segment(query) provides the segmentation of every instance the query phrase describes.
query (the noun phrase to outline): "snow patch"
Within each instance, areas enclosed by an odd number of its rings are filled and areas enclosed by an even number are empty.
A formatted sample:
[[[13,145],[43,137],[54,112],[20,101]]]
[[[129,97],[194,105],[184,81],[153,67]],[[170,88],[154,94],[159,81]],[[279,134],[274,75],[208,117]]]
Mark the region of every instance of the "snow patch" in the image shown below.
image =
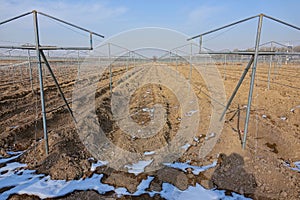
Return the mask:
[[[150,184],[154,178],[155,177],[149,176],[148,176],[146,180],[142,180],[140,184],[137,187],[137,191],[132,195],[134,196],[138,196],[140,195],[148,192],[149,193],[151,197],[152,193],[151,195],[150,192],[146,191],[146,188],[147,190],[150,186]]]
[[[188,143],[187,143],[180,148],[184,149],[186,151],[191,145]]]
[[[18,191],[18,194],[27,194],[36,195],[40,197],[41,198],[52,198],[56,197],[63,196],[76,190],[86,190],[90,189],[98,191],[101,194],[114,190],[114,187],[107,184],[104,184],[100,182],[103,176],[103,174],[95,174],[90,178],[83,179],[77,180],[68,181],[62,180],[52,180],[51,181],[50,176],[47,176],[34,183],[31,184],[26,187],[23,188]]]
[[[144,152],[145,157],[146,156],[150,155],[154,155],[155,153],[155,151],[148,151]]]
[[[184,191],[180,190],[171,184],[167,183],[163,183],[162,188],[163,188],[161,192],[159,193],[162,197],[166,199],[179,200],[183,199],[188,200],[197,200],[199,199],[216,200],[220,199],[225,200],[248,200],[250,199],[240,195],[232,192],[232,196],[227,196],[225,195],[225,191],[219,190],[207,190],[197,183],[195,187],[194,186],[190,186],[185,190]]]
[[[6,199],[13,194],[25,194],[38,196],[43,199],[46,198],[55,198],[64,196],[77,190],[79,191],[94,190],[101,194],[113,191],[119,198],[124,195],[137,196],[144,194],[148,194],[152,197],[157,194],[166,199],[170,199],[174,200],[185,199],[191,200],[195,199],[213,199],[236,200],[249,200],[241,195],[234,193],[230,196],[226,196],[224,190],[207,190],[197,183],[196,186],[190,186],[185,190],[181,190],[169,183],[162,183],[162,191],[148,191],[151,183],[155,178],[152,176],[147,176],[147,178],[141,181],[137,187],[137,191],[133,193],[129,193],[126,188],[122,187],[116,188],[110,185],[101,183],[104,174],[93,174],[93,176],[88,178],[68,181],[64,180],[51,180],[50,177],[43,174],[35,174],[35,170],[23,169],[28,165],[16,162],[11,162],[5,164],[0,170],[0,189],[3,188],[13,187],[0,194],[0,199]],[[187,163],[176,163],[170,164],[166,163],[167,166],[180,169],[185,172],[187,168],[193,169],[193,173],[196,175],[203,171],[212,167],[216,166],[216,161],[210,165],[201,167],[197,166],[193,166]],[[141,161],[128,167],[134,171],[143,171],[146,166],[150,164],[153,160]],[[98,164],[98,166],[103,165],[107,161],[99,161],[94,165]],[[294,163],[300,171],[300,161]],[[5,158],[0,159],[0,163],[4,163]]]
[[[187,167],[192,169],[192,173],[195,175],[199,175],[199,173],[211,168],[215,167],[217,165],[217,161],[215,161],[211,164],[206,166],[194,166],[189,164],[188,162],[184,163],[174,162],[176,163],[164,163],[164,165],[170,167],[182,170],[182,171],[186,172]]]
[[[294,167],[290,166],[292,165],[290,164],[286,162],[285,161],[285,166],[289,167],[290,169],[296,171],[300,172],[300,161],[297,161],[293,163]]]
[[[136,175],[140,174],[140,173],[144,172],[145,167],[152,163],[153,160],[149,160],[145,161],[139,161],[136,163],[131,164],[133,165],[125,165],[125,169],[126,168],[128,169],[128,173],[132,173]]]
[[[287,120],[287,117],[283,116],[281,116],[280,119],[284,121]]]
[[[199,141],[199,139],[196,135],[195,137],[194,135],[193,140],[198,143]]]
[[[90,170],[93,171],[95,171],[97,167],[99,167],[104,166],[108,164],[108,161],[103,161],[99,160],[95,163],[92,163],[91,168]]]
[[[7,158],[2,158],[2,156],[0,156],[0,164],[9,162],[14,160],[21,156],[24,152],[22,151],[18,151],[20,152],[8,152],[6,153],[10,155],[14,155],[14,156]]]

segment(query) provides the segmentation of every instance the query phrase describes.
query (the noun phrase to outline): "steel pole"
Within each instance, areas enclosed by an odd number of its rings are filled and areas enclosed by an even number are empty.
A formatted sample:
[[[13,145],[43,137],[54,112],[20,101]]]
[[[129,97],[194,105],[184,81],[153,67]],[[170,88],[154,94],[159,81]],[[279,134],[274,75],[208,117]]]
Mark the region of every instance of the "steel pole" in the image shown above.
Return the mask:
[[[87,32],[91,34],[96,35],[100,37],[104,38],[104,36],[99,34],[86,29],[81,27],[65,21],[52,16],[44,13],[42,12],[37,12],[40,14],[47,17],[57,21],[68,25],[81,30],[85,32]],[[36,12],[38,11],[34,11],[32,12]]]
[[[47,123],[46,113],[45,106],[44,94],[43,79],[43,75],[41,57],[39,47],[40,47],[39,40],[38,22],[37,15],[37,11],[33,11],[33,16],[34,26],[36,45],[36,50],[38,62],[39,81],[40,85],[41,106],[42,110],[43,129],[44,131],[45,149],[47,155],[48,155],[49,149],[48,142]]]
[[[77,58],[78,70],[78,74],[77,72],[79,78],[80,76],[80,53],[78,49],[77,54]]]
[[[21,82],[22,85],[23,83],[23,75],[22,64],[19,68],[21,79],[22,84]]]
[[[272,65],[273,57],[274,56],[270,55],[269,67],[268,74],[268,85],[267,86],[269,91],[270,87],[270,81],[271,71]],[[271,52],[273,50],[273,46],[271,41]]]
[[[129,54],[127,58],[126,59],[126,79],[128,79],[128,68],[130,55],[130,51],[129,50]]]
[[[15,66],[12,67],[13,71],[13,82],[15,85],[15,80],[16,80],[15,76],[16,70],[15,71]]]
[[[189,77],[189,91],[191,89],[190,86],[191,88],[192,80],[192,42],[190,45],[190,56],[189,60],[190,64]]]
[[[0,25],[4,24],[11,21],[21,18],[28,15],[32,13],[33,12],[28,12],[26,13],[25,13],[16,17],[14,17],[10,19],[6,20],[2,22],[0,22]]]
[[[225,114],[232,102],[236,94],[244,79],[247,73],[253,62],[254,58],[253,56],[252,56],[245,69],[244,70],[244,71],[240,79],[239,80],[239,81],[232,94],[220,118],[220,122],[222,120]]]
[[[259,17],[258,24],[256,40],[255,49],[254,59],[252,69],[251,79],[250,83],[250,87],[249,91],[247,109],[245,123],[244,129],[243,146],[242,144],[243,149],[245,149],[248,130],[249,121],[250,117],[250,112],[252,100],[253,91],[254,87],[255,76],[257,64],[259,48],[260,39],[262,26],[263,19],[263,15],[262,13]]]
[[[93,48],[93,44],[92,33],[90,31],[90,47],[91,51]]]
[[[42,50],[40,50],[40,53],[50,73],[50,74],[52,77],[59,92],[62,98],[65,103],[65,105],[66,105],[69,112],[75,123],[77,123],[77,122],[69,105],[69,104],[66,99],[63,92],[60,87],[58,82],[53,72],[47,59]]]
[[[203,41],[202,38],[202,34],[199,38],[199,54],[202,50],[202,45]]]
[[[110,43],[108,43],[108,52],[109,62],[109,66],[110,80],[110,84],[109,82],[110,86],[110,92],[112,95],[112,67],[111,58],[111,54]]]
[[[260,16],[264,15],[262,14],[260,15],[253,16],[242,20],[239,20],[239,21],[226,25],[221,27],[207,32],[203,33],[193,37],[187,39],[188,41],[196,38],[202,36],[213,33],[214,32],[230,27],[236,25],[240,23],[242,23],[257,17]]]
[[[177,55],[178,57],[177,52],[177,50],[175,51],[176,55],[175,54],[176,58],[175,56],[176,64],[176,72],[178,73],[177,69],[178,71],[178,60]]]
[[[224,58],[224,80],[226,80],[226,70],[227,60],[227,56],[225,53]]]

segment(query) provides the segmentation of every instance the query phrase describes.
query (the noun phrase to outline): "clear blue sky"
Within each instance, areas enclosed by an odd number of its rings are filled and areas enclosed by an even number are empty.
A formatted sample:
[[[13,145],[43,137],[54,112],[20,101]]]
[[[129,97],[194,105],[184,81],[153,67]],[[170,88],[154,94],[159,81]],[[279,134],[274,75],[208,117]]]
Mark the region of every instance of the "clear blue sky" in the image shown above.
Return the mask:
[[[108,37],[133,28],[150,27],[162,27],[176,30],[188,35],[192,36],[244,18],[262,13],[275,17],[298,26],[300,26],[300,1],[294,0],[253,0],[249,1],[227,0],[211,0],[207,1],[195,0],[127,0],[68,0],[64,1],[60,0],[0,0],[0,21],[34,9],[41,11],[87,28],[104,35]],[[214,49],[229,48],[245,48],[254,44],[255,32],[258,23],[254,21],[228,31],[220,35],[216,34],[205,38],[207,46]],[[7,41],[30,42],[29,35],[31,38],[32,28],[32,19],[27,17],[28,22],[15,22],[8,25],[0,26],[0,42]],[[296,44],[300,43],[300,33],[271,22],[266,22],[264,25],[262,42],[266,42],[272,40],[280,41],[284,43],[292,42]],[[64,32],[70,31],[46,19],[40,18],[42,38],[46,43],[56,42],[69,44],[75,41]]]

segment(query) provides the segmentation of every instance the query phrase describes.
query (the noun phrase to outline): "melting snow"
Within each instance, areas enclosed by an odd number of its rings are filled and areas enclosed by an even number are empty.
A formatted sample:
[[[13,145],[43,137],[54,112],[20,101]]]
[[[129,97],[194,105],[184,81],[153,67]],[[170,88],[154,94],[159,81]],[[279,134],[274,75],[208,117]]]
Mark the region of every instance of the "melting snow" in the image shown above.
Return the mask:
[[[148,176],[146,180],[142,180],[141,182],[137,187],[137,191],[132,195],[137,196],[138,196],[142,194],[147,193],[146,188],[147,190],[150,186],[150,184],[154,178],[155,177],[149,176]],[[149,195],[152,196],[152,194]]]
[[[182,170],[182,171],[186,172],[187,167],[188,168],[191,168],[193,173],[193,174],[198,175],[199,175],[199,173],[204,171],[210,168],[212,168],[216,166],[217,162],[218,161],[214,161],[212,164],[205,166],[194,166],[189,164],[188,162],[184,163],[174,162],[176,163],[164,163],[164,165],[170,167]]]
[[[6,153],[10,155],[14,155],[14,156],[7,158],[2,158],[1,154],[0,156],[0,165],[2,163],[6,163],[10,161],[14,160],[23,154],[23,151],[18,151],[20,152],[8,152]]]
[[[60,196],[63,196],[76,190],[85,190],[92,189],[98,191],[98,193],[103,194],[107,192],[112,191],[116,188],[107,184],[104,184],[100,182],[103,176],[103,174],[95,174],[90,178],[83,179],[77,180],[68,181],[62,180],[51,180],[49,175],[39,180],[31,181],[32,183],[26,185],[26,187],[21,188],[18,191],[19,194],[30,194],[39,196],[41,198],[52,198]]]
[[[300,105],[298,105],[290,109],[290,112],[294,112],[296,110],[294,109],[300,108]]]
[[[191,186],[186,190],[182,191],[177,188],[171,184],[167,183],[163,183],[162,187],[163,189],[160,193],[160,195],[166,199],[179,200],[183,199],[188,200],[196,200],[200,199],[211,200],[217,200],[221,199],[224,200],[246,200],[250,199],[240,195],[232,192],[232,196],[227,196],[225,195],[225,191],[219,190],[207,190],[197,183],[195,187]]]
[[[97,167],[99,167],[104,166],[108,164],[108,161],[103,161],[99,160],[95,163],[92,163],[91,168],[90,170],[93,171],[95,171]]]
[[[142,108],[142,111],[145,112],[149,112],[153,113],[154,112],[154,108]]]
[[[300,172],[300,161],[296,161],[298,162],[294,162],[294,165],[297,167],[291,169],[299,172]]]
[[[144,172],[145,167],[149,165],[151,163],[152,163],[153,160],[149,160],[145,161],[138,161],[138,162],[131,165],[125,165],[125,166],[128,170],[129,173],[133,173],[133,174],[137,175],[143,172]]]
[[[241,195],[234,193],[230,196],[226,196],[224,190],[207,190],[198,184],[188,187],[187,190],[182,191],[170,183],[163,183],[162,187],[162,191],[147,191],[154,177],[148,175],[147,179],[141,181],[137,187],[137,191],[132,194],[128,192],[126,188],[122,187],[116,188],[110,185],[101,183],[104,174],[93,174],[92,177],[84,179],[67,181],[65,180],[51,180],[50,177],[43,174],[35,174],[35,170],[28,170],[23,168],[28,165],[16,162],[11,162],[15,156],[14,156],[9,159],[0,158],[0,163],[7,163],[4,167],[0,168],[0,189],[3,188],[13,187],[8,189],[0,194],[0,199],[7,199],[12,194],[22,194],[35,195],[41,198],[54,198],[63,196],[76,190],[81,191],[90,190],[94,190],[101,194],[104,194],[113,190],[117,196],[120,197],[124,195],[138,196],[142,194],[148,194],[152,197],[156,194],[162,195],[161,197],[174,200],[185,199],[189,200],[204,199],[244,200],[248,199]],[[186,168],[192,168],[195,175],[199,174],[200,172],[210,168],[216,166],[216,161],[210,165],[201,167],[189,165],[188,163],[178,163],[170,164],[166,163],[165,165],[186,171]],[[147,161],[139,161],[138,163],[128,166],[129,170],[141,172],[148,165],[153,161],[151,160]],[[93,167],[100,166],[107,164],[107,162],[105,161],[98,161]],[[300,170],[300,161],[294,163]],[[18,156],[21,154],[15,154]]]
[[[284,164],[292,170],[300,172],[300,161],[297,161],[293,163],[295,166],[296,167],[290,167],[292,166],[288,163],[286,163]]]
[[[121,188],[118,188],[114,190],[118,197],[120,197],[124,195],[130,195],[130,194],[127,190],[127,189],[123,187],[119,187]]]
[[[191,145],[188,143],[187,143],[180,148],[184,149],[186,151]]]
[[[144,154],[145,156],[150,155],[156,154],[155,153],[155,151],[148,151],[144,152]]]
[[[287,117],[282,116],[282,117],[279,118],[284,121],[287,120]]]
[[[5,167],[0,168],[1,175],[0,176],[0,188],[15,186],[13,188],[4,192],[0,195],[0,199],[6,199],[12,194],[22,194],[35,195],[41,198],[52,198],[56,197],[63,196],[76,190],[85,190],[92,189],[97,191],[102,194],[103,194],[109,191],[113,191],[114,187],[100,182],[104,174],[95,174],[90,178],[69,181],[61,180],[51,180],[50,176],[46,176],[42,174],[34,174],[35,170],[25,170],[26,164],[17,163],[16,161],[12,163],[8,163]]]

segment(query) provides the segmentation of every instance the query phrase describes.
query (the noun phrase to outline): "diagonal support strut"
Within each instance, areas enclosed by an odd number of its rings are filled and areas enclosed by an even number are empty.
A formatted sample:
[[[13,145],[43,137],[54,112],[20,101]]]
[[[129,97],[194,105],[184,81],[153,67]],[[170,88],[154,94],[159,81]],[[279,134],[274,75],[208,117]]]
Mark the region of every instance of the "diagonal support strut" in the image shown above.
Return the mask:
[[[245,69],[244,70],[243,74],[242,75],[231,96],[227,103],[225,108],[220,118],[220,122],[222,120],[226,112],[230,106],[236,94],[242,83],[250,68],[254,60],[254,56],[252,56]]]
[[[69,112],[75,123],[77,123],[77,122],[69,105],[65,97],[63,92],[60,87],[58,82],[54,74],[46,57],[44,54],[43,50],[39,50],[42,57],[51,75],[51,77],[52,77],[59,92],[65,104],[66,105]]]

